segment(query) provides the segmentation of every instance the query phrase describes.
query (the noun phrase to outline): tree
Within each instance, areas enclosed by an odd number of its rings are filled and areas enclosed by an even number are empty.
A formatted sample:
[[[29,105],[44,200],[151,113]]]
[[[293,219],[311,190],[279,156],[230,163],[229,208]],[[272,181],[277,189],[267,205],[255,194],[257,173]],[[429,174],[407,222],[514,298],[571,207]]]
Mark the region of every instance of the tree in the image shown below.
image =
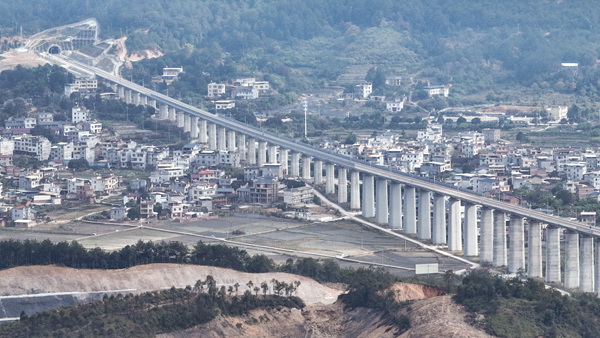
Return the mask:
[[[68,167],[71,169],[78,171],[81,171],[89,169],[89,163],[86,159],[82,158],[80,159],[70,160],[68,163]]]
[[[456,122],[458,124],[456,125],[461,124],[462,124],[467,122],[466,118],[465,118],[461,116],[461,117],[458,118]]]
[[[528,138],[523,132],[519,131],[516,136],[516,140],[524,143],[529,142],[529,140]]]
[[[344,144],[355,144],[357,141],[357,136],[354,134],[352,133],[348,135],[344,141]]]
[[[139,205],[136,205],[128,210],[127,215],[128,218],[132,220],[137,219],[139,219],[141,215]]]
[[[474,117],[471,121],[471,123],[477,125],[481,123],[481,118],[477,117],[475,119]]]

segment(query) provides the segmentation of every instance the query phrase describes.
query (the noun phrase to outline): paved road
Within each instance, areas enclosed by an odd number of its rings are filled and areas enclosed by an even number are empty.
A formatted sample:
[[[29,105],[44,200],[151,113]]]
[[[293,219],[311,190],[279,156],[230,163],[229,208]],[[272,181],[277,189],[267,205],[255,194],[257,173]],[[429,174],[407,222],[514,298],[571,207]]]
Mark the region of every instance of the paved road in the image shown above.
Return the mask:
[[[524,217],[596,237],[600,237],[600,230],[594,229],[580,222],[548,214],[484,197],[471,191],[453,188],[443,184],[411,175],[390,170],[383,167],[369,165],[353,159],[289,139],[253,127],[237,121],[214,115],[201,109],[186,104],[177,100],[101,70],[61,56],[53,55],[44,55],[48,60],[72,69],[89,73],[140,93],[149,98],[196,116],[218,125],[225,126],[229,129],[253,138],[281,146],[281,147],[350,169],[360,171],[367,174],[385,178],[395,182],[409,185],[417,188],[434,192],[459,199],[463,202],[484,206],[510,214]]]

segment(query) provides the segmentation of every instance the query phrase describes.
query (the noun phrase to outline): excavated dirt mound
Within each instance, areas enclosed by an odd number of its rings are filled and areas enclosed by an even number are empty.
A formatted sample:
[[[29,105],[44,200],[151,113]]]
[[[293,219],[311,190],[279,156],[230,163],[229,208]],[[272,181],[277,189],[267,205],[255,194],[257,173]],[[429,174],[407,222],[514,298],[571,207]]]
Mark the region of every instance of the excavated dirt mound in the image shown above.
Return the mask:
[[[411,300],[417,300],[429,298],[439,296],[446,294],[444,291],[435,287],[423,285],[405,283],[396,283],[389,288],[388,290],[394,291],[396,301],[401,302]]]
[[[272,287],[271,279],[289,283],[301,281],[297,291],[297,296],[307,304],[321,303],[326,304],[334,303],[342,292],[328,287],[306,277],[285,273],[271,273],[257,274],[245,273],[223,268],[193,265],[165,264],[150,264],[119,270],[105,270],[77,269],[53,266],[33,266],[19,267],[0,271],[0,296],[48,293],[75,292],[90,292],[122,290],[126,292],[137,293],[175,287],[182,288],[188,285],[192,286],[200,279],[204,280],[208,274],[214,277],[218,285],[232,285],[239,283],[238,293],[242,294],[249,288],[245,285],[250,281],[259,286],[262,282],[266,282]]]
[[[365,308],[345,309],[341,301],[329,305],[319,304],[310,305],[301,311],[297,309],[289,309],[255,310],[244,316],[236,317],[219,317],[209,323],[179,332],[160,335],[161,338],[205,337],[211,338],[236,336],[245,337],[378,337],[489,337],[486,333],[467,324],[466,319],[467,313],[462,306],[455,304],[450,295],[438,296],[443,292],[433,287],[403,283],[397,283],[391,289],[396,291],[399,300],[413,300],[413,302],[400,311],[410,318],[412,328],[400,335],[398,329],[382,316],[380,312]]]
[[[176,333],[165,334],[157,336],[163,338],[176,338],[199,337],[207,338],[228,337],[248,337],[252,338],[275,337],[397,337],[397,330],[393,326],[386,324],[378,312],[367,309],[357,309],[345,312],[342,302],[338,302],[329,305],[315,304],[302,310],[285,308],[266,310],[255,310],[244,316],[236,317],[219,317],[209,323]]]
[[[400,336],[405,338],[430,337],[447,337],[468,338],[491,337],[481,330],[467,324],[466,320],[467,312],[463,307],[457,304],[452,300],[450,295],[447,295],[416,301],[411,305],[411,309],[408,313],[411,323],[411,328]]]

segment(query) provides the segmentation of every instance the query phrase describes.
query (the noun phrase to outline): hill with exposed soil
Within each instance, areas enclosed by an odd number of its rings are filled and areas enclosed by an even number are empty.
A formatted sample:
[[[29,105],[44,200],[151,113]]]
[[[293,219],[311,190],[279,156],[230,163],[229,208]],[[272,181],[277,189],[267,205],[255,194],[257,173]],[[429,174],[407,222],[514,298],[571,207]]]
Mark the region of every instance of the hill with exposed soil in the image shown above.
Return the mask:
[[[81,296],[92,293],[101,295],[105,292],[139,293],[176,287],[193,286],[197,280],[213,276],[218,285],[239,285],[238,294],[244,293],[248,288],[247,283],[251,280],[255,286],[265,281],[270,284],[273,279],[289,283],[301,281],[297,294],[307,305],[304,309],[288,308],[283,307],[253,310],[244,316],[232,317],[220,316],[208,323],[182,331],[161,335],[161,337],[213,337],[232,336],[255,337],[392,337],[429,337],[433,336],[456,337],[484,337],[485,333],[467,324],[465,311],[462,306],[455,304],[449,295],[434,287],[404,283],[396,283],[389,289],[395,293],[397,301],[412,301],[399,311],[410,318],[411,328],[404,333],[381,312],[373,309],[360,308],[350,309],[336,298],[342,293],[339,287],[323,285],[307,277],[284,273],[251,274],[216,267],[172,264],[151,264],[119,270],[76,269],[53,266],[26,266],[0,271],[0,304],[22,299],[21,303],[12,304],[12,312],[20,311],[18,305],[24,306],[44,300],[49,308],[91,300]],[[80,295],[66,301],[58,296],[62,294]]]

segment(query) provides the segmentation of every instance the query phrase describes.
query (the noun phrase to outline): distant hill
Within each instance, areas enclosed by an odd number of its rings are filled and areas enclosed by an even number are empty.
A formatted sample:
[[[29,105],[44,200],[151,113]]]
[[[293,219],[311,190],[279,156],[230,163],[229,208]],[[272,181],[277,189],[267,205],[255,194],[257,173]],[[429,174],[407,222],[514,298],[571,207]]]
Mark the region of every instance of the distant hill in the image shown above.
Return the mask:
[[[600,8],[593,1],[527,1],[509,0],[491,3],[483,0],[461,1],[419,0],[403,1],[381,0],[326,1],[258,0],[254,1],[142,0],[118,1],[32,0],[0,2],[0,36],[12,36],[18,34],[20,27],[29,34],[51,27],[91,17],[97,18],[101,25],[103,37],[129,36],[128,45],[131,51],[159,48],[163,52],[204,49],[226,53],[244,70],[286,75],[286,67],[308,74],[312,86],[315,79],[336,80],[348,65],[384,65],[393,73],[415,74],[436,83],[453,83],[455,92],[463,95],[495,89],[500,85],[511,84],[533,85],[563,93],[575,93],[591,97],[596,95],[599,74],[594,67],[599,54]],[[561,62],[579,63],[578,74],[561,69]]]

